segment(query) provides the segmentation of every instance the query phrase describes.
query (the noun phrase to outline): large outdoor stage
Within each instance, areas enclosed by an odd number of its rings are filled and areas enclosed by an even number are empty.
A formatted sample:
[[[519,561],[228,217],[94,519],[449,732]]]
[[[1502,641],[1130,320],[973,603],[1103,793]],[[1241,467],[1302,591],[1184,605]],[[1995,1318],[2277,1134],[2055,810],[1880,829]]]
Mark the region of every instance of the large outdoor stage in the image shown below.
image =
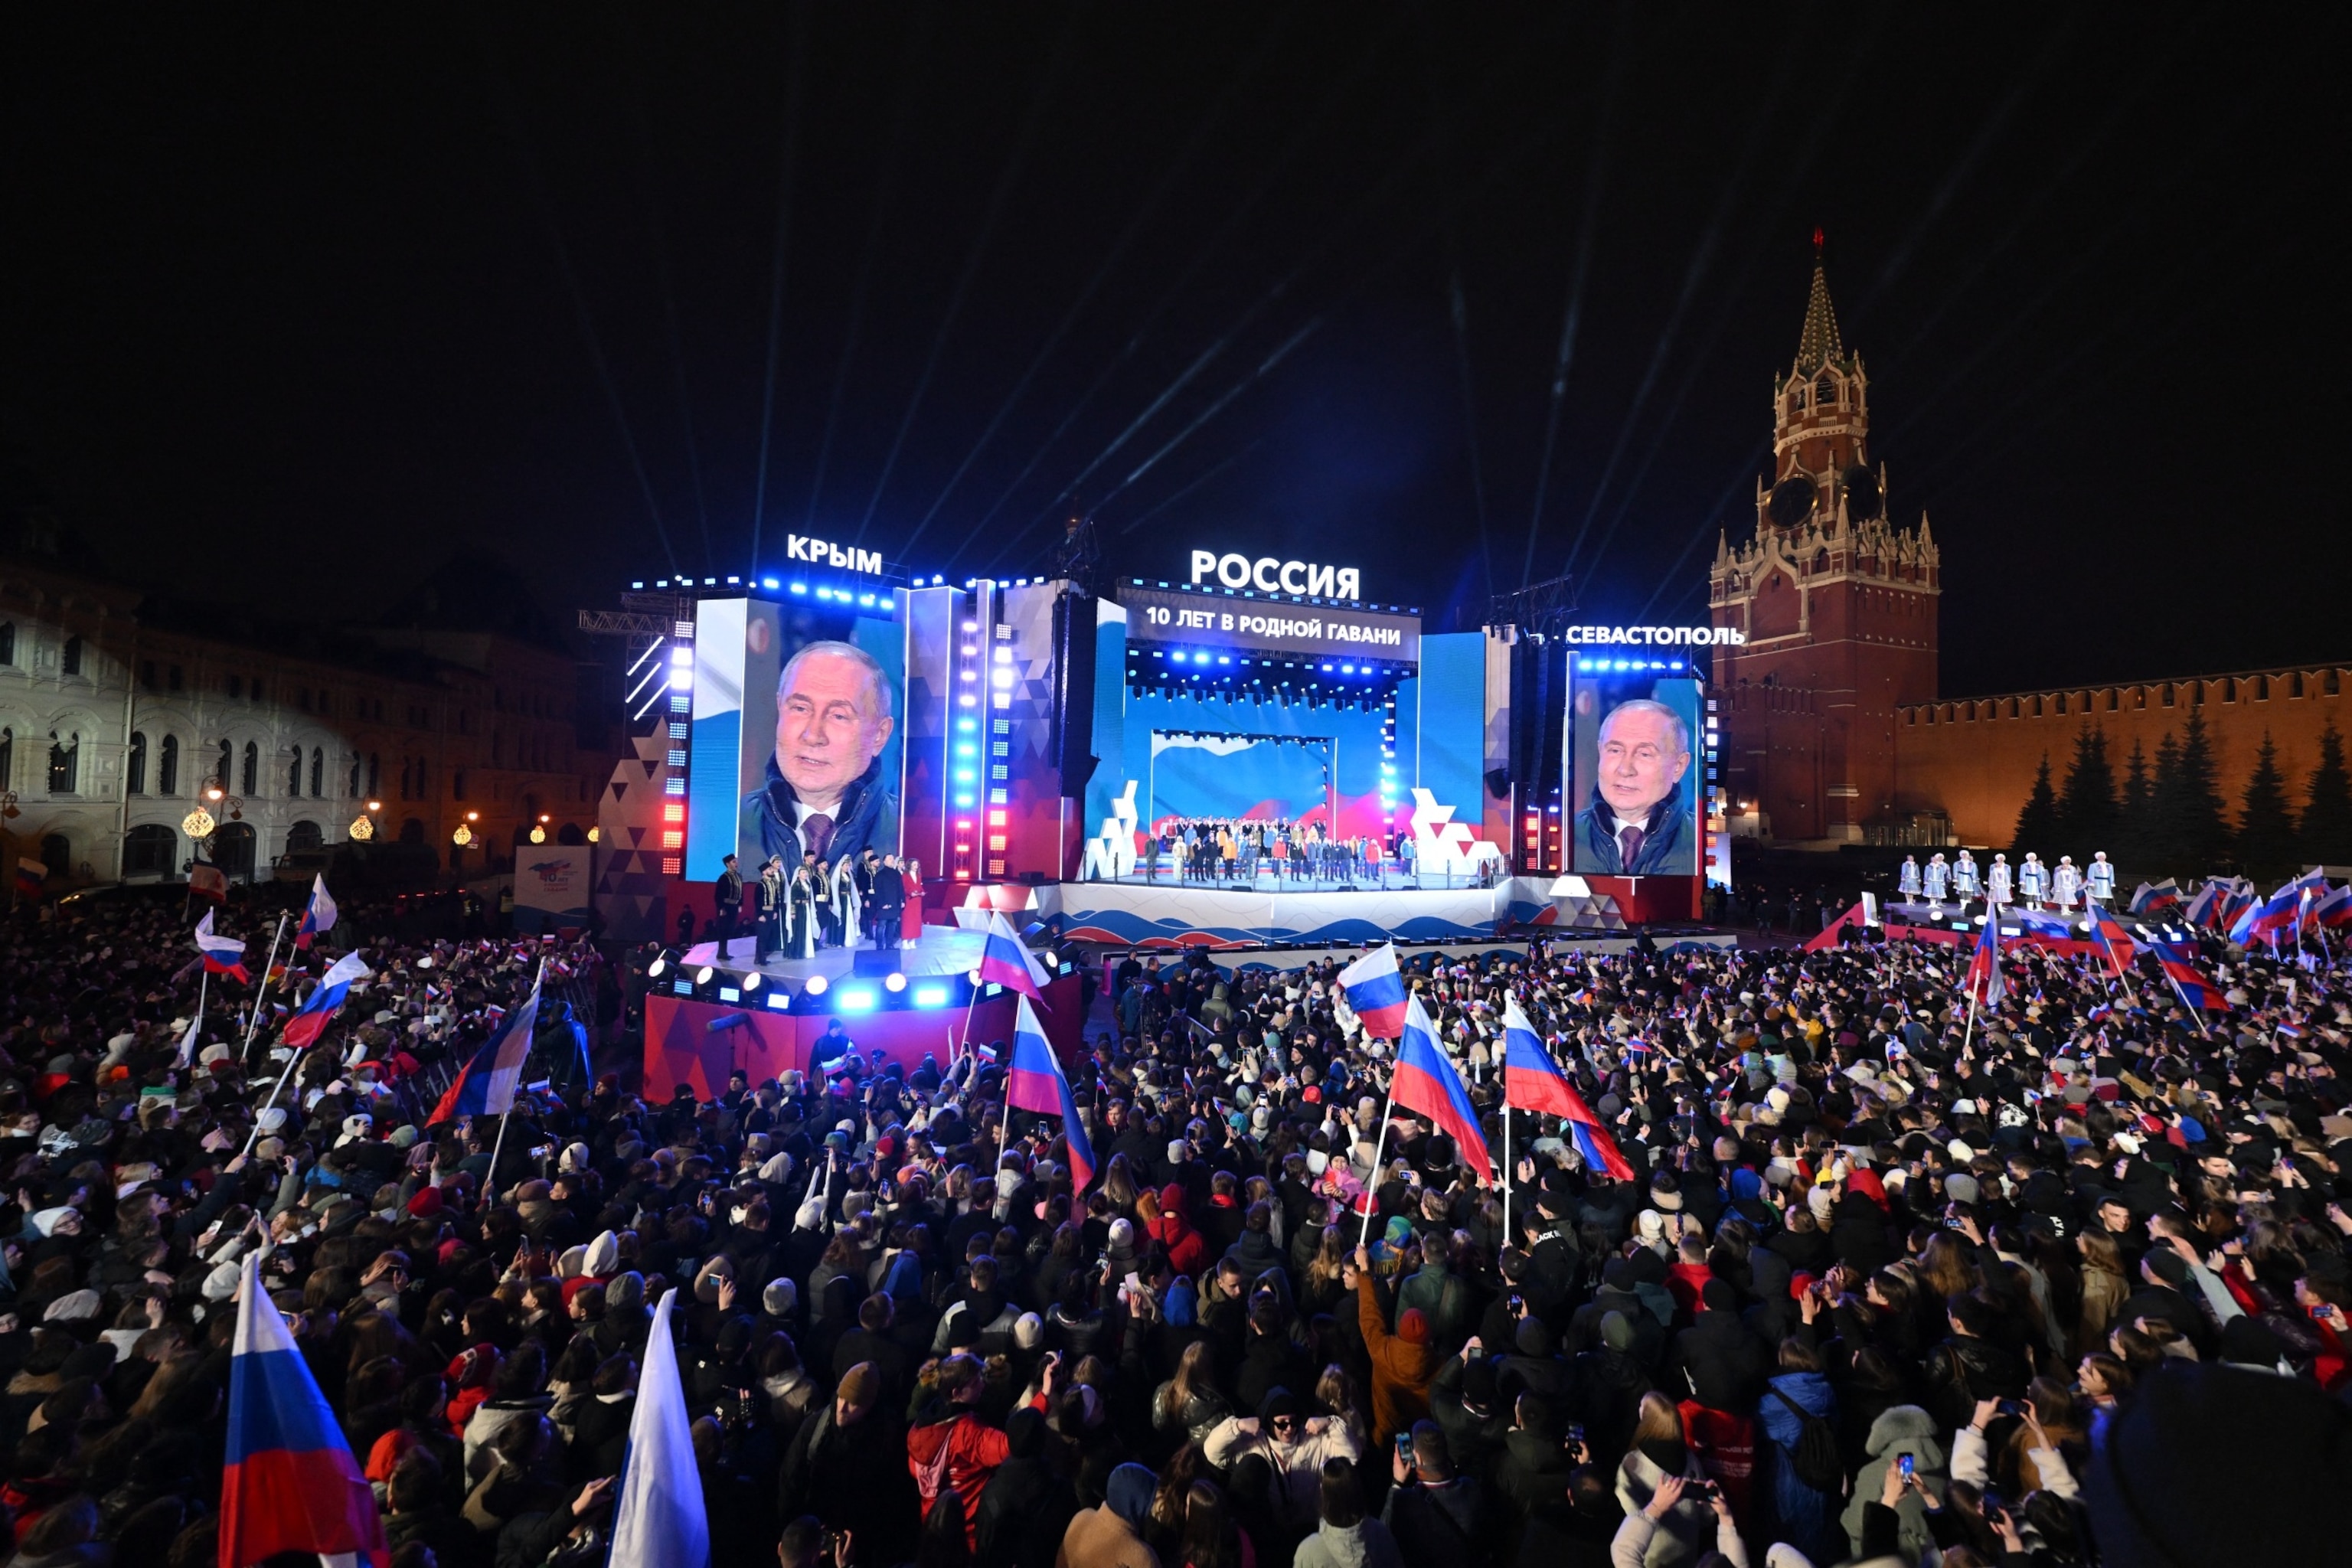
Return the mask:
[[[1400,888],[1350,891],[1291,891],[1087,881],[1003,889],[1030,920],[1043,921],[1069,941],[1121,947],[1235,949],[1255,947],[1456,942],[1535,930],[1620,932],[1644,923],[1693,921],[1695,879],[1506,877],[1491,886]]]
[[[838,1018],[856,1049],[914,1068],[927,1053],[944,1062],[965,1046],[1003,1045],[1012,1038],[1017,998],[995,985],[974,986],[967,976],[980,957],[981,933],[933,926],[898,953],[899,984],[884,974],[856,973],[857,960],[876,961],[874,951],[823,950],[814,960],[776,960],[755,967],[740,942],[735,961],[720,963],[712,943],[701,944],[656,983],[646,1000],[644,1092],[650,1100],[667,1100],[682,1082],[705,1100],[724,1090],[730,1071],[740,1068],[755,1083],[790,1070],[811,1071],[817,1045]],[[1039,1012],[1048,1037],[1066,1058],[1080,1049],[1082,984],[1074,965],[1057,962]]]

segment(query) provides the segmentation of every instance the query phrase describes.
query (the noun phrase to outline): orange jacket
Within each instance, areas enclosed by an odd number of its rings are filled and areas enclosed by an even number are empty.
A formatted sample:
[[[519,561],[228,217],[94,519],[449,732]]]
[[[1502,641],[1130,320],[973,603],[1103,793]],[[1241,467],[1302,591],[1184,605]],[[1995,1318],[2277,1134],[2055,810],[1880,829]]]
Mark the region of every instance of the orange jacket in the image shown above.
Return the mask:
[[[1408,1309],[1393,1335],[1388,1330],[1371,1276],[1362,1275],[1358,1282],[1360,1325],[1370,1353],[1372,1369],[1372,1414],[1375,1445],[1384,1445],[1429,1414],[1427,1392],[1439,1363],[1438,1352],[1428,1342],[1426,1321],[1419,1310]]]

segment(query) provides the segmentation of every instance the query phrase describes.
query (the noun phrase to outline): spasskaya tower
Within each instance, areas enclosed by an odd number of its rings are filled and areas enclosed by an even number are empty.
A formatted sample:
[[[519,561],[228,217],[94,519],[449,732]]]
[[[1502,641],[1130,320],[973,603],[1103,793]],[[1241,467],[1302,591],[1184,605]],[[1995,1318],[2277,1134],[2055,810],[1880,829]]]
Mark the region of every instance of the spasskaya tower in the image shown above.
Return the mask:
[[[1937,697],[1939,555],[1924,512],[1916,529],[1896,529],[1887,520],[1885,469],[1868,457],[1869,385],[1861,358],[1843,345],[1816,234],[1817,257],[1797,355],[1788,372],[1773,376],[1774,468],[1769,483],[1759,479],[1753,538],[1736,542],[1722,535],[1709,578],[1712,624],[1742,631],[1745,643],[1714,649],[1716,695],[1726,720],[1725,784],[1734,835],[1826,847],[1864,839],[1866,826],[1895,820],[1895,709]]]

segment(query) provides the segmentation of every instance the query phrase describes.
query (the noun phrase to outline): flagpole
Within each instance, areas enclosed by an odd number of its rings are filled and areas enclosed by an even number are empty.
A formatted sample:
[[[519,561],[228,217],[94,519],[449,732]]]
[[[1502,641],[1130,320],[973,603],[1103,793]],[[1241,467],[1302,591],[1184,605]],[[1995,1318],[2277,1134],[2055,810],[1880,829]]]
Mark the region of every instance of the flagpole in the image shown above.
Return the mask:
[[[498,1200],[496,1184],[498,1163],[508,1124],[513,1113],[511,1101],[507,1111],[501,1114],[499,1127],[494,1142],[491,1163],[484,1183],[485,1196],[494,1203]]]
[[[260,1116],[275,1106],[287,1080],[304,1053],[296,1049],[289,1058],[289,1063],[277,1080],[268,1100],[256,1114],[254,1123],[241,1154],[249,1152],[260,1132]]]
[[[194,1025],[200,1037],[202,1016],[205,1009],[209,976],[209,968],[200,970],[200,989],[194,1016]]]
[[[1365,1196],[1365,1207],[1360,1230],[1359,1247],[1367,1244],[1370,1220],[1376,1205],[1380,1174],[1384,1150],[1386,1131],[1393,1112],[1394,1069],[1392,1066],[1388,1099],[1376,1138],[1375,1156]]]
[[[1503,1155],[1503,1194],[1504,1246],[1511,1246],[1510,1206],[1515,1171],[1511,1156],[1511,1109],[1507,1099],[1502,1110]]]
[[[275,968],[275,958],[280,943],[287,916],[281,911],[261,981],[256,990],[247,1035],[239,1052],[241,1063],[247,1059],[257,1033],[259,1015],[263,1000],[269,986],[269,977]]]

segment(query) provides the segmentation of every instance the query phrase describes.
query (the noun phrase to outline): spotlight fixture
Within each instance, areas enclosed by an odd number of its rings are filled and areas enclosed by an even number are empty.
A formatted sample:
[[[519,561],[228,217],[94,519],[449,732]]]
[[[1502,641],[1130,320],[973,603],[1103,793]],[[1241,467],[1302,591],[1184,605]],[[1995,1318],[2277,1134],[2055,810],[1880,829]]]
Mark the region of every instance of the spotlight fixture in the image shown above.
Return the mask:
[[[907,983],[903,973],[895,972],[886,976],[884,984],[886,989],[894,994],[904,991]]]
[[[810,977],[805,985],[805,994],[812,996],[820,996],[825,994],[830,984],[824,974],[814,974]]]
[[[658,979],[670,965],[670,957],[666,952],[657,955],[648,966],[647,973],[648,978]]]
[[[745,975],[740,984],[741,989],[747,993],[756,991],[762,983],[762,975],[756,970]]]
[[[716,972],[712,966],[707,964],[698,968],[694,976],[696,985],[709,984],[714,977]]]

